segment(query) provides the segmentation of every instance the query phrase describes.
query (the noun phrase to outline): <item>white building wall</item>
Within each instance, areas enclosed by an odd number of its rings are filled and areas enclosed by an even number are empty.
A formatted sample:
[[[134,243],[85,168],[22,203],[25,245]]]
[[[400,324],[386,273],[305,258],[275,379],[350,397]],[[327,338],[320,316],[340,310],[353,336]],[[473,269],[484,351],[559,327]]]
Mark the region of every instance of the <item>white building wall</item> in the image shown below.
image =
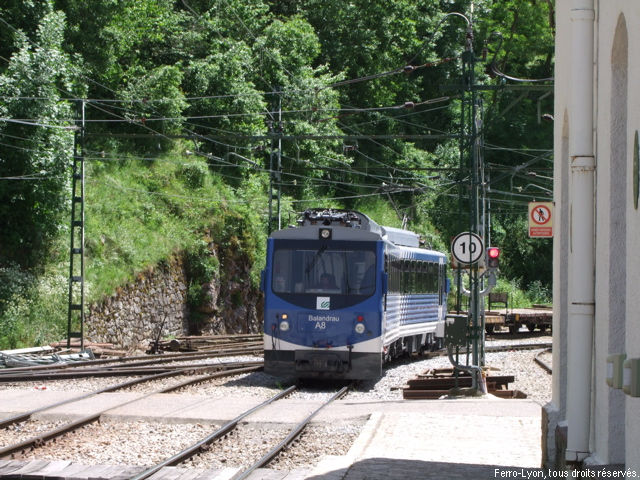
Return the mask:
[[[640,254],[636,251],[640,243],[640,211],[633,207],[633,156],[634,134],[640,127],[640,58],[635,47],[640,44],[640,0],[595,0],[595,82],[594,135],[596,158],[595,249],[596,302],[593,353],[593,377],[591,393],[590,463],[623,464],[640,475],[640,399],[631,397],[606,385],[606,359],[610,353],[626,353],[628,358],[640,358]],[[571,85],[580,80],[570,78],[571,40],[570,13],[574,0],[556,0],[556,35],[554,182],[556,225],[554,244],[554,360],[553,400],[547,407],[550,420],[550,435],[555,428],[554,417],[562,423],[566,413],[567,354],[566,323],[569,289],[567,272],[572,243],[571,233],[566,226],[570,224],[571,210],[569,195],[567,137],[571,136],[570,113]]]
[[[553,465],[556,448],[556,428],[561,421],[566,418],[567,354],[568,283],[569,233],[568,227],[570,220],[568,200],[569,196],[569,137],[571,129],[567,100],[570,96],[569,90],[571,83],[569,61],[560,62],[556,60],[555,68],[554,99],[554,185],[555,206],[553,258],[554,266],[553,295],[554,314],[553,319],[553,383],[551,403],[545,407],[549,420],[546,454],[549,462]],[[570,2],[559,0],[556,4],[556,31],[555,58],[569,58],[571,39],[569,16]]]
[[[625,343],[627,358],[640,358],[640,255],[638,251],[640,244],[640,210],[634,207],[633,170],[634,144],[634,136],[640,129],[640,56],[637,49],[640,44],[640,3],[636,0],[623,1],[629,39],[629,62],[628,119],[627,151],[628,161],[627,189],[628,193],[627,209],[627,256],[626,310]],[[625,426],[626,466],[640,475],[640,398],[625,396],[626,417]]]
[[[626,238],[626,169],[628,66],[626,22],[619,9],[599,11],[597,26],[597,86],[596,132],[598,167],[596,181],[596,233],[596,273],[596,327],[594,363],[595,372],[594,391],[595,396],[593,437],[594,446],[592,460],[602,463],[613,464],[624,463],[624,430],[625,426],[624,395],[620,390],[611,389],[606,383],[606,360],[609,353],[621,353],[624,348],[624,327],[621,332],[619,326],[624,324],[626,270],[625,266]]]

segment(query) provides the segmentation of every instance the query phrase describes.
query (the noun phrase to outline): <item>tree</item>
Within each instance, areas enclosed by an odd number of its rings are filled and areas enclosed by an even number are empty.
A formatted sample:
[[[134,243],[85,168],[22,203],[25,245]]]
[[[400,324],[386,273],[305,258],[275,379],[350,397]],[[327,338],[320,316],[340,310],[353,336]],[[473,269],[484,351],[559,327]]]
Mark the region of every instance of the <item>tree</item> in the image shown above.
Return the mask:
[[[71,61],[62,50],[65,15],[50,9],[41,22],[32,43],[22,32],[16,35],[16,49],[4,74],[0,75],[0,95],[7,99],[3,107],[3,117],[8,119],[0,124],[0,187],[0,223],[4,226],[0,231],[0,265],[12,260],[24,266],[34,266],[43,261],[51,238],[55,236],[60,228],[68,207],[70,170],[73,142],[72,123],[73,113],[69,103],[62,98],[74,89]]]

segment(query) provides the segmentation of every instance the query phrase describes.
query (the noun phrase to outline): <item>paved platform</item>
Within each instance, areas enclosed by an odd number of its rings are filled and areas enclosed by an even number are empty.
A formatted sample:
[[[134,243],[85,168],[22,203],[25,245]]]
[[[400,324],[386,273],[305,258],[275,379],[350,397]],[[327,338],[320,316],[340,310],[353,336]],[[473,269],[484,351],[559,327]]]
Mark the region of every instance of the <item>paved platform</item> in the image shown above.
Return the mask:
[[[343,480],[493,479],[507,477],[501,472],[519,472],[540,467],[542,462],[542,432],[541,405],[529,400],[509,400],[487,397],[476,399],[426,400],[405,400],[378,402],[341,400],[326,408],[313,421],[318,423],[358,419],[365,422],[364,428],[347,455],[324,457],[312,471],[286,472],[256,471],[250,480],[282,479]],[[260,402],[256,399],[212,399],[195,395],[161,394],[110,410],[106,410],[123,400],[134,400],[141,395],[133,393],[112,393],[38,413],[34,416],[43,420],[72,419],[101,411],[105,420],[221,423],[230,420],[246,409]],[[0,419],[75,395],[69,392],[17,391],[3,391],[0,397]],[[248,417],[246,421],[256,424],[293,423],[315,409],[318,403],[301,400],[285,399]],[[65,476],[52,465],[38,465],[45,473],[34,471],[35,466],[1,463],[0,478],[117,478],[112,469],[112,476],[80,475]],[[234,474],[233,470],[196,472],[175,468],[155,478],[192,478],[231,479]],[[20,468],[30,470],[26,475],[16,474]],[[11,468],[14,473],[5,474]]]
[[[502,478],[500,472],[513,472],[542,467],[541,407],[533,402],[518,400],[457,400],[428,402],[422,403],[422,412],[398,412],[380,411],[373,413],[364,430],[346,456],[324,458],[307,478],[317,480],[396,480],[431,479],[485,479]]]

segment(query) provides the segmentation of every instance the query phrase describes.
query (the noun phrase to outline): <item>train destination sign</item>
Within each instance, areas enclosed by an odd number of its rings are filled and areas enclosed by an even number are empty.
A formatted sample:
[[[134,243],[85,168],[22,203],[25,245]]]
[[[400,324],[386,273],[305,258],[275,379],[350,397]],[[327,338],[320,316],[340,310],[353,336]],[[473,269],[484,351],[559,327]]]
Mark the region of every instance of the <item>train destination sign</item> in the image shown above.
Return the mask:
[[[529,237],[534,238],[553,238],[553,202],[529,202],[528,212],[529,228]]]
[[[484,248],[482,238],[476,234],[471,232],[464,232],[457,235],[452,242],[451,247],[451,253],[457,263],[465,265],[474,264],[480,260],[484,252]]]

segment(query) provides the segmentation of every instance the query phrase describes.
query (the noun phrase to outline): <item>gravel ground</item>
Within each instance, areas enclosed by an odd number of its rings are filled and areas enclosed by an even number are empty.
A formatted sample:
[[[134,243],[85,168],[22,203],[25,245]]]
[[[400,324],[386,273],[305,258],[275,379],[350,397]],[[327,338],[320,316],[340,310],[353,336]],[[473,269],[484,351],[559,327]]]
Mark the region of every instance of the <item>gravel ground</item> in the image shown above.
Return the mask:
[[[124,376],[122,377],[105,377],[83,378],[71,380],[43,380],[27,382],[0,384],[0,391],[18,388],[30,388],[55,391],[74,391],[80,393],[87,393],[132,380],[140,377],[130,376]],[[151,383],[144,383],[127,388],[119,391],[125,391],[143,393],[149,393],[175,384],[181,381],[197,377],[195,376],[178,376],[157,380]],[[214,365],[218,363],[259,361],[263,360],[261,356],[238,356],[234,357],[223,357],[219,359],[209,359],[195,360],[184,366],[205,365]],[[224,378],[214,382],[220,384],[230,380]],[[181,363],[177,362],[166,365],[185,365]]]
[[[88,425],[73,433],[57,438],[55,442],[49,442],[36,450],[27,452],[23,455],[16,455],[16,459],[30,459],[70,460],[81,464],[112,465],[124,464],[129,465],[151,466],[166,458],[168,452],[176,453],[215,430],[218,426],[195,424],[171,424],[136,422],[113,423],[108,421]],[[27,422],[29,431],[33,422]]]
[[[85,426],[81,431],[67,435],[36,450],[25,454],[24,459],[63,459],[86,464],[123,464],[147,466],[155,463],[214,431],[219,426],[196,424],[167,424],[136,422],[115,424],[108,421]],[[303,436],[269,467],[288,471],[295,468],[312,468],[323,455],[345,455],[364,426],[356,421],[333,424],[315,424],[308,427]],[[254,427],[243,423],[234,434],[213,444],[207,452],[193,458],[187,466],[205,468],[249,466],[271,446],[287,436],[286,428]],[[551,376],[532,360],[543,349],[494,353],[486,353],[486,363],[496,375],[515,375],[515,381],[508,388],[526,393],[528,397],[543,405],[551,400]],[[369,401],[402,400],[402,388],[409,379],[430,369],[451,367],[447,357],[440,356],[429,359],[397,361],[386,368],[383,377],[378,380],[359,383],[344,399]],[[185,392],[215,398],[255,398],[257,402],[272,396],[288,384],[286,380],[278,379],[259,371],[230,378],[224,378],[182,389],[178,394]],[[85,392],[124,382],[125,378],[97,378],[91,379],[40,382],[31,384],[1,385],[0,390],[14,388],[44,388],[52,390]],[[8,445],[61,425],[42,422],[29,421],[0,430],[0,446]],[[294,393],[290,398],[321,400],[330,397],[340,387],[309,385]],[[181,382],[185,377],[179,377],[130,388],[138,392],[156,391],[163,386]],[[517,340],[507,340],[509,344],[551,342],[551,336],[536,336]],[[487,345],[505,345],[505,340],[489,339]],[[543,353],[542,359],[551,366],[551,354]],[[243,360],[255,360],[257,357],[236,357]]]
[[[359,434],[363,424],[351,422],[329,425],[309,425],[300,437],[290,445],[288,449],[270,464],[269,468],[279,470],[290,470],[296,468],[313,468],[323,455],[345,455]],[[250,467],[272,447],[288,436],[289,431],[284,428],[266,430],[262,428],[255,428],[248,425],[242,425],[231,434],[233,440],[225,439],[214,443],[207,452],[192,458],[189,465],[195,468]]]
[[[122,464],[128,465],[151,466],[215,431],[220,425],[150,423],[141,421],[117,423],[108,421],[88,425],[76,432],[59,438],[40,447],[36,450],[16,455],[16,459],[27,460],[45,459],[52,460],[67,460],[83,464],[107,465]],[[273,446],[281,441],[288,435],[289,431],[284,425],[280,428],[256,428],[246,424],[240,426],[226,437],[213,443],[207,451],[190,459],[186,465],[193,468],[249,467]],[[316,465],[323,455],[345,455],[359,434],[363,424],[358,422],[342,422],[329,425],[310,425],[303,433],[270,467],[276,469],[310,468]],[[0,432],[0,446],[5,446],[62,425],[62,422],[25,422]]]
[[[509,390],[518,390],[527,394],[527,398],[534,400],[543,405],[551,401],[551,375],[547,374],[541,367],[534,362],[534,356],[545,349],[499,352],[486,354],[486,366],[491,369],[490,374],[501,375],[514,375],[516,382],[509,384]],[[356,391],[348,394],[347,399],[377,400],[402,400],[402,388],[408,380],[431,369],[450,368],[451,364],[446,356],[439,356],[430,359],[396,362],[387,368],[384,376],[377,381],[363,382]],[[486,341],[487,346],[494,345],[538,343],[551,342],[551,337],[536,337],[532,339],[511,341],[499,340],[490,340]],[[551,364],[550,355],[545,357],[546,363]],[[461,355],[460,363],[466,362],[465,357]]]

